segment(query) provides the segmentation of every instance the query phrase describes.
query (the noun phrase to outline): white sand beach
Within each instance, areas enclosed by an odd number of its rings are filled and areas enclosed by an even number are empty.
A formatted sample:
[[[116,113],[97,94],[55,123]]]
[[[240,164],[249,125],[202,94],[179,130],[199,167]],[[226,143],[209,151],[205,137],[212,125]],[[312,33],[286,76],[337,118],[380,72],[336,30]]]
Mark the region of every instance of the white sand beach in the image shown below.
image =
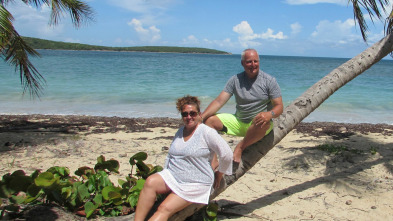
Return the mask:
[[[247,221],[268,220],[390,220],[393,216],[393,125],[315,123],[301,123],[291,132],[249,171],[235,183],[213,200],[220,205],[218,220],[243,220]],[[107,159],[114,158],[120,162],[120,175],[111,175],[111,179],[115,183],[130,172],[129,158],[137,152],[143,151],[148,153],[147,163],[163,166],[168,148],[180,122],[176,119],[134,119],[76,116],[10,115],[0,115],[0,176],[22,168],[28,175],[36,169],[46,170],[52,166],[67,166],[72,173],[81,166],[94,167],[98,156],[103,155]],[[234,148],[240,138],[224,135],[226,141]],[[317,149],[317,145],[323,145],[328,149],[339,149],[338,153],[330,153],[326,150]],[[65,220],[59,216],[56,220]]]

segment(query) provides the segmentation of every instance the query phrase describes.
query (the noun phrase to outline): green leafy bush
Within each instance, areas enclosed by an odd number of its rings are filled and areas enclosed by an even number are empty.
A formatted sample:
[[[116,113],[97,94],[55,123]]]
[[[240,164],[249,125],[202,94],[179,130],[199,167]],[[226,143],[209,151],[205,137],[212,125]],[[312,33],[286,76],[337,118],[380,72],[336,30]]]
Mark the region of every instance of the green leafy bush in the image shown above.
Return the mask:
[[[94,168],[86,167],[80,167],[75,172],[75,176],[71,176],[68,168],[55,166],[42,173],[38,170],[34,171],[30,176],[26,175],[24,171],[18,170],[12,173],[5,174],[0,182],[0,218],[3,218],[6,213],[20,213],[23,209],[22,205],[30,204],[51,203],[55,203],[66,208],[71,211],[88,218],[94,215],[109,216],[115,216],[124,215],[132,212],[137,204],[138,199],[146,178],[155,173],[162,170],[161,166],[146,165],[143,161],[147,159],[147,154],[144,152],[139,152],[130,158],[131,172],[124,179],[118,179],[119,186],[115,186],[108,177],[112,173],[118,173],[119,167],[119,161],[112,159],[107,161],[102,155],[97,158],[97,162]],[[132,174],[134,165],[137,167],[135,175]]]

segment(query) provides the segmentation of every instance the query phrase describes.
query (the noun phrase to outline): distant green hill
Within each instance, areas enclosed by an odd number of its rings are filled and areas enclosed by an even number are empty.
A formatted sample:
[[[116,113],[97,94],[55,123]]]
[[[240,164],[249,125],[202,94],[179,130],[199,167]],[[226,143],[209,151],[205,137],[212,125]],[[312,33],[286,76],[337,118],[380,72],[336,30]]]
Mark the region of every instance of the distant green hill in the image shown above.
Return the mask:
[[[230,54],[230,53],[222,51],[211,49],[204,48],[186,47],[179,47],[157,46],[151,46],[129,47],[115,47],[97,46],[85,44],[73,43],[62,42],[46,40],[42,39],[27,37],[22,37],[29,45],[35,49],[41,49],[64,50],[94,50],[117,51],[127,51],[150,52],[160,52],[183,53],[197,53],[220,54]]]

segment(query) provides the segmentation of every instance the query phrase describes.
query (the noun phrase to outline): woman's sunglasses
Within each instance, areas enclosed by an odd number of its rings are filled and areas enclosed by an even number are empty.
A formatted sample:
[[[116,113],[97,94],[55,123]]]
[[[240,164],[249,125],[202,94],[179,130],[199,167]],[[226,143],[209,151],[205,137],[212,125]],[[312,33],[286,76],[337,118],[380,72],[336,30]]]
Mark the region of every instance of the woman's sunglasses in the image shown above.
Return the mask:
[[[181,112],[181,116],[183,117],[187,117],[189,115],[192,117],[196,117],[198,114],[198,112],[192,111],[190,112]]]

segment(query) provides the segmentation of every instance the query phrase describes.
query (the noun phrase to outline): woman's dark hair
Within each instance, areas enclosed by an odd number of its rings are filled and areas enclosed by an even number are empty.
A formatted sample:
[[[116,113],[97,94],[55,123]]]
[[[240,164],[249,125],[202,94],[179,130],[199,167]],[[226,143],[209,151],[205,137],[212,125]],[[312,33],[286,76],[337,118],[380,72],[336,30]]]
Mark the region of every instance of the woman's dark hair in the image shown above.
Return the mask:
[[[188,95],[185,96],[181,98],[177,99],[176,107],[179,112],[181,112],[185,104],[186,105],[195,105],[199,113],[200,111],[200,101],[197,97]]]

